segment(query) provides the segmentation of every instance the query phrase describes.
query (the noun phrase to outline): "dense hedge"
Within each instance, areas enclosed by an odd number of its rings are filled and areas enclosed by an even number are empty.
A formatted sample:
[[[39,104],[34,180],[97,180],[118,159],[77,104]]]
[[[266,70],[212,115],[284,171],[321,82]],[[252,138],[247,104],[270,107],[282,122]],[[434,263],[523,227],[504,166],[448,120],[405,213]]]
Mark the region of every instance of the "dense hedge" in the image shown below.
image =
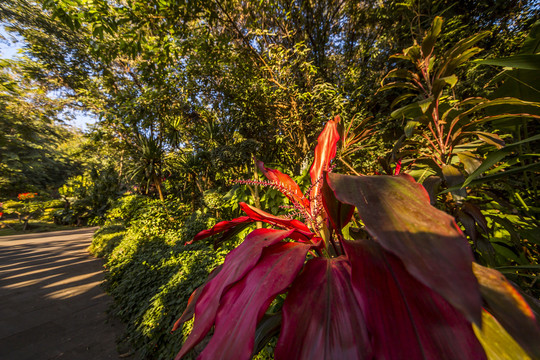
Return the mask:
[[[200,212],[189,214],[184,205],[173,199],[167,199],[166,203],[133,195],[120,198],[107,214],[108,222],[95,233],[90,250],[94,255],[105,258],[106,275],[105,288],[114,300],[110,313],[126,323],[126,330],[122,340],[134,350],[140,359],[172,359],[179,350],[185,337],[191,329],[191,321],[181,329],[171,335],[170,331],[175,321],[183,311],[192,292],[205,281],[210,271],[223,262],[226,255],[236,244],[236,240],[231,240],[216,251],[210,243],[201,242],[191,245],[183,245],[199,231],[213,225],[216,220],[206,214]],[[264,351],[257,357],[260,359],[269,358],[270,351]]]

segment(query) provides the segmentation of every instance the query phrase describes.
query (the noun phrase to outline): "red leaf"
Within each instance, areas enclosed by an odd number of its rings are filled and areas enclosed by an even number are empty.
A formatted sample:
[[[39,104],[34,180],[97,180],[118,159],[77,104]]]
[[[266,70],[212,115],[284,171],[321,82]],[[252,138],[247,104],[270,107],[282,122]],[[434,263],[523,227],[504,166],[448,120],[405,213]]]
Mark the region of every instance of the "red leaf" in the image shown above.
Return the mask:
[[[329,219],[332,226],[336,231],[341,232],[341,229],[349,223],[353,215],[354,211],[354,206],[347,204],[343,203],[336,199],[334,193],[329,186],[325,175],[321,191],[322,195],[322,202]]]
[[[344,257],[330,258],[315,258],[308,261],[303,272],[298,277],[293,284],[283,306],[283,315],[282,328],[275,352],[275,358],[280,360],[321,359],[372,359],[368,333],[366,328],[363,314],[351,288],[350,266]]]
[[[540,328],[534,313],[524,298],[508,281],[501,273],[495,270],[484,267],[478,264],[474,263],[473,268],[475,276],[478,278],[482,295],[487,305],[487,309],[500,323],[505,329],[528,354],[535,359],[540,359]]]
[[[221,265],[216,268],[209,274],[208,278],[205,283],[197,288],[190,296],[186,308],[179,319],[175,323],[171,331],[171,333],[175,331],[186,321],[192,318],[194,314],[197,301],[207,283],[215,277],[222,269],[223,265]]]
[[[320,191],[322,184],[322,175],[324,171],[328,171],[331,160],[336,156],[336,145],[340,138],[337,128],[337,124],[340,120],[340,116],[336,116],[333,120],[328,121],[325,127],[318,138],[318,143],[315,149],[314,160],[310,170],[310,176],[313,187],[310,194],[310,198],[312,203],[312,208],[316,206],[317,197]]]
[[[367,239],[344,243],[352,270],[352,285],[357,298],[365,314],[367,326],[371,335],[375,359],[399,360],[403,359],[414,360],[419,359],[476,360],[487,359],[483,349],[475,335],[470,322],[458,311],[435,292],[412,277],[398,258],[387,252],[373,240]]]
[[[431,206],[429,202],[429,197],[423,187],[407,175],[393,176],[364,176],[360,177],[332,174],[328,174],[328,181],[338,200],[356,206],[367,230],[383,248],[397,256],[404,264],[408,272],[425,285],[435,291],[463,313],[469,320],[481,324],[481,300],[478,283],[472,272],[473,255],[468,243],[451,216]]]
[[[226,231],[230,230],[240,224],[253,221],[248,216],[244,216],[228,221],[222,221],[213,226],[211,229],[204,230],[200,232],[190,241],[185,244],[191,244],[195,241],[201,240],[217,234]]]
[[[275,183],[285,190],[280,189],[283,194],[287,196],[290,200],[299,204],[306,209],[309,209],[309,201],[305,197],[297,183],[288,175],[274,169],[266,168],[262,161],[256,160],[257,166],[269,180]]]
[[[294,230],[284,230],[266,229],[257,229],[247,235],[243,243],[233,250],[226,256],[225,261],[221,270],[213,279],[206,284],[199,297],[195,306],[195,320],[193,324],[193,329],[175,359],[180,359],[199,342],[203,339],[214,323],[217,311],[223,294],[228,287],[240,280],[256,265],[264,248],[277,243],[288,237]]]
[[[284,290],[289,286],[303,266],[307,252],[311,246],[299,243],[279,243],[265,249],[257,265],[240,281],[231,287],[223,297],[219,311],[216,318],[214,333],[210,341],[200,356],[200,360],[231,359],[239,360],[251,358],[254,345],[256,325],[276,295]]]
[[[271,214],[242,202],[239,203],[241,208],[248,216],[248,217],[254,221],[260,221],[290,229],[296,229],[307,233],[305,234],[311,233],[308,227],[304,224],[298,220],[294,219],[288,219],[279,217]]]

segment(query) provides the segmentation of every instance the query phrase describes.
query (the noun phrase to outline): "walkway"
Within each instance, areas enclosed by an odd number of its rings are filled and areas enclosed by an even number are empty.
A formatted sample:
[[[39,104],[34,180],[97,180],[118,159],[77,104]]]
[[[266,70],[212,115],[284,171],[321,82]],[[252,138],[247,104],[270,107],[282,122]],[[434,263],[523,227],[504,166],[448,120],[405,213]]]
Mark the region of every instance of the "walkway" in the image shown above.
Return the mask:
[[[116,347],[115,340],[122,330],[120,324],[108,324],[106,312],[110,301],[99,285],[103,281],[102,260],[91,257],[86,250],[90,244],[92,234],[95,229],[82,229],[45,233],[0,237],[0,360],[34,360],[63,359],[84,360],[119,359]]]

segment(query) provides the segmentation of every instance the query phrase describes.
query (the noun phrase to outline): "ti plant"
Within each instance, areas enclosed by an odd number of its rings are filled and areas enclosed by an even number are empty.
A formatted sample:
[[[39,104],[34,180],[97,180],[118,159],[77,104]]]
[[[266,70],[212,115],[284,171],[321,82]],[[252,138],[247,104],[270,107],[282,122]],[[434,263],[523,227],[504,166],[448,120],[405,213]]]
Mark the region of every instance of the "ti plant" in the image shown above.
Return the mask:
[[[229,253],[223,264],[212,272],[207,281],[191,295],[186,309],[174,326],[173,331],[194,316],[193,327],[176,359],[184,358],[198,343],[206,343],[198,359],[250,359],[273,335],[279,335],[275,349],[275,359],[485,359],[493,334],[499,336],[497,344],[512,341],[502,328],[500,323],[532,357],[540,355],[540,331],[534,314],[524,299],[498,272],[473,264],[472,250],[451,216],[431,206],[426,191],[408,175],[384,176],[353,176],[330,173],[339,137],[336,119],[327,123],[319,138],[310,172],[312,186],[306,193],[287,175],[258,163],[259,167],[268,180],[267,184],[281,191],[293,205],[295,214],[303,220],[273,215],[244,203],[239,204],[246,215],[229,221],[223,221],[195,236],[196,241],[221,233],[226,237],[247,224],[264,221],[269,227],[252,230],[240,245]],[[493,331],[481,330],[483,309]]]
[[[540,119],[538,97],[525,100],[512,97],[503,97],[504,92],[498,91],[495,98],[471,97],[462,100],[454,94],[459,81],[456,70],[481,51],[475,44],[487,36],[487,32],[479,33],[458,42],[447,51],[436,52],[437,39],[440,34],[443,21],[438,16],[420,44],[416,43],[393,57],[402,60],[407,69],[400,68],[390,71],[383,80],[381,90],[403,89],[404,93],[395,98],[392,105],[399,107],[390,115],[405,122],[404,135],[397,143],[391,155],[395,160],[402,159],[410,174],[421,181],[430,195],[433,204],[442,199],[444,207],[456,217],[472,240],[480,262],[494,266],[520,265],[523,276],[519,282],[523,285],[537,266],[537,237],[533,234],[537,225],[533,211],[535,195],[526,190],[516,190],[535,186],[522,186],[528,177],[526,172],[539,170],[538,153],[522,150],[540,139],[540,135],[526,136],[508,134],[508,124],[518,124],[526,130],[528,124]],[[533,33],[528,42],[537,44],[540,39],[536,30],[536,39]],[[438,195],[440,184],[445,184],[446,190]],[[450,192],[453,200],[444,196],[443,192]],[[532,289],[534,285],[534,280],[525,286]],[[525,209],[518,216],[516,207]],[[507,200],[515,198],[515,207]],[[492,60],[483,63],[493,64],[497,61]],[[524,59],[534,59],[532,54]]]
[[[459,80],[455,70],[482,50],[474,45],[487,36],[489,32],[482,32],[461,40],[440,56],[435,55],[435,46],[442,27],[443,19],[437,16],[420,45],[416,43],[393,57],[404,60],[412,65],[412,69],[395,69],[389,72],[382,81],[380,91],[396,88],[408,90],[393,101],[392,107],[412,98],[412,103],[400,107],[391,114],[393,118],[405,120],[404,135],[395,147],[395,158],[414,157],[416,167],[421,168],[421,163],[428,164],[424,174],[433,174],[446,181],[447,186],[452,188],[452,194],[458,202],[468,195],[462,185],[466,185],[490,167],[486,165],[479,170],[483,158],[476,153],[481,146],[493,146],[498,149],[505,147],[505,141],[496,133],[487,131],[483,126],[497,120],[508,119],[540,119],[538,115],[522,112],[494,113],[486,114],[486,110],[509,105],[519,110],[537,108],[540,103],[509,97],[490,99],[479,97],[473,97],[462,100],[455,98],[453,91]],[[389,83],[386,79],[398,79]]]

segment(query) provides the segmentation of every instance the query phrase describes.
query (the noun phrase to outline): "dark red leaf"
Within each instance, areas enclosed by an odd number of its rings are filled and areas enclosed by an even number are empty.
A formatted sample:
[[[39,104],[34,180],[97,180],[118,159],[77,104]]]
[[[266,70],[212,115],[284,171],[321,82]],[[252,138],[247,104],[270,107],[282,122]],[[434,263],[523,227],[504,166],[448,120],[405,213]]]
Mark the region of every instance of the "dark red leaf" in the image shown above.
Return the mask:
[[[247,216],[243,216],[229,221],[222,221],[213,226],[211,229],[204,230],[200,232],[190,241],[185,244],[190,244],[196,241],[204,239],[222,232],[227,231],[232,229],[238,225],[246,222],[250,222],[254,221]]]
[[[481,292],[489,311],[500,323],[504,328],[529,355],[534,359],[540,359],[540,327],[534,313],[523,297],[508,281],[500,272],[474,263],[473,269],[475,275],[479,280]]]
[[[288,237],[294,230],[284,230],[266,229],[257,229],[247,235],[243,243],[233,250],[226,256],[225,261],[221,270],[212,280],[207,283],[200,295],[195,306],[195,320],[193,324],[193,329],[175,359],[181,358],[198,343],[203,339],[214,323],[222,295],[227,288],[243,278],[257,263],[264,248],[277,243]]]
[[[311,204],[312,208],[316,206],[316,201],[322,185],[322,173],[329,170],[330,163],[336,154],[336,145],[340,138],[337,128],[337,124],[340,120],[340,116],[336,116],[333,120],[328,121],[325,127],[318,138],[318,143],[315,149],[314,160],[310,170],[310,176],[313,186],[310,193]]]
[[[311,246],[306,244],[296,243],[279,243],[265,249],[257,265],[240,281],[231,287],[222,298],[220,308],[216,317],[214,333],[210,341],[200,356],[200,360],[232,359],[239,360],[251,358],[253,350],[257,323],[261,318],[275,296],[289,286],[303,266],[307,252]]]
[[[352,268],[352,285],[356,296],[364,312],[368,329],[371,336],[375,359],[399,360],[403,359],[412,360],[442,359],[453,360],[481,360],[487,358],[473,331],[471,323],[457,310],[436,293],[412,277],[398,258],[386,251],[373,240],[366,239],[343,243]]]
[[[408,175],[392,176],[365,176],[359,177],[334,174],[328,174],[328,181],[338,200],[356,206],[368,232],[381,244],[383,248],[397,256],[404,264],[408,272],[425,285],[435,291],[463,313],[471,321],[481,324],[481,300],[478,283],[472,272],[473,255],[468,243],[451,216],[431,206],[425,189]]]
[[[239,203],[242,210],[246,213],[248,217],[254,221],[260,221],[290,229],[296,229],[305,233],[309,235],[310,231],[309,228],[304,224],[298,220],[294,219],[288,219],[276,216],[242,202]]]
[[[305,198],[305,197],[297,183],[288,175],[274,169],[266,168],[262,161],[256,160],[257,166],[264,175],[271,181],[278,185],[283,189],[280,189],[284,195],[285,195],[291,200],[299,204],[305,208],[309,210],[309,200]]]
[[[343,256],[336,258],[315,258],[308,261],[303,272],[298,277],[293,284],[283,306],[283,315],[282,328],[275,352],[276,360],[327,359],[372,359],[369,337],[361,309],[353,293],[351,285],[350,266]]]
[[[330,221],[332,226],[335,230],[340,232],[343,227],[348,224],[352,217],[354,212],[354,206],[340,202],[341,201],[337,200],[332,189],[328,185],[327,179],[325,175],[322,190],[322,197],[323,205]]]

